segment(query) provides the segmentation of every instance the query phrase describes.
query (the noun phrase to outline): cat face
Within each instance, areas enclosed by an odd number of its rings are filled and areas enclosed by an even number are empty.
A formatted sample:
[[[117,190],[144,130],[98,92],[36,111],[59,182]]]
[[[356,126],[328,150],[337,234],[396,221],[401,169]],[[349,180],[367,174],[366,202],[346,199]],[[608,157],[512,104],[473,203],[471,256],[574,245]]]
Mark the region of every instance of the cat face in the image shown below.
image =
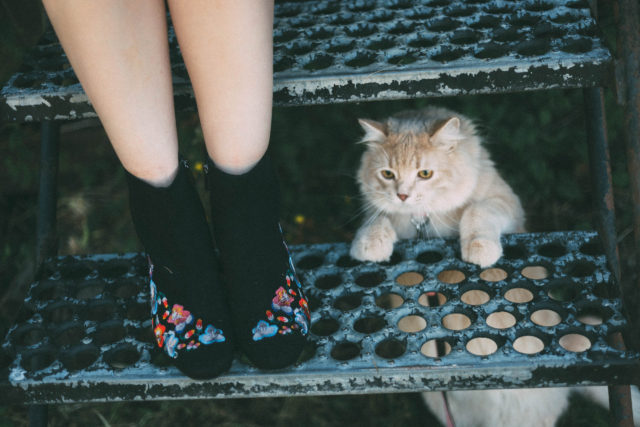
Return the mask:
[[[441,213],[453,210],[463,205],[470,196],[476,184],[478,173],[479,142],[472,124],[465,118],[451,115],[448,111],[437,109],[406,115],[396,115],[383,124],[367,120],[359,120],[366,134],[363,140],[367,145],[358,175],[361,192],[368,207],[388,214],[398,213],[422,216],[437,212]]]

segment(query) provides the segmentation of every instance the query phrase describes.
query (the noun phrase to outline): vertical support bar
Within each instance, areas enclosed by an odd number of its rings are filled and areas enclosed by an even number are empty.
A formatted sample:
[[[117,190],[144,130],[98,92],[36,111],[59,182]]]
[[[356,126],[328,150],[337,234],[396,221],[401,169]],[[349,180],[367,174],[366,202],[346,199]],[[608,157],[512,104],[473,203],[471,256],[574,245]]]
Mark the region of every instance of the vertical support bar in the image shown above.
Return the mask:
[[[29,419],[29,423],[30,427],[46,427],[48,423],[48,405],[30,405],[28,413]]]
[[[604,103],[604,96],[602,88],[583,88],[590,165],[595,209],[599,231],[610,266],[618,284],[620,285],[621,271],[615,226],[615,211],[609,152],[606,130],[607,130]],[[612,425],[620,427],[633,427],[630,387],[626,385],[611,385],[609,389],[609,399]],[[620,333],[616,333],[611,337],[612,345],[620,350],[624,350],[624,342]],[[622,296],[622,288],[619,292]]]
[[[637,0],[619,0],[613,4],[617,31],[617,73],[619,93],[618,98],[624,102],[624,123],[627,160],[632,195],[634,232],[634,246],[636,253],[636,265],[640,265],[640,31],[638,24],[640,17],[639,5]],[[636,285],[636,292],[640,292],[640,280]]]
[[[617,283],[620,283],[620,265],[615,226],[615,214],[613,188],[612,182],[609,150],[606,132],[607,128],[604,107],[604,97],[602,88],[584,88],[583,93],[585,111],[591,176],[595,211],[598,228],[610,266],[615,276]]]
[[[45,259],[56,254],[57,250],[56,223],[57,191],[57,179],[59,152],[59,124],[53,121],[46,120],[41,123],[41,148],[38,205],[37,222],[37,240],[36,257],[37,265],[40,266]]]
[[[59,159],[59,124],[53,121],[46,120],[41,123],[41,144],[37,223],[36,258],[37,266],[41,266],[45,259],[56,254],[57,250],[56,223],[57,216],[56,212],[57,206],[57,179]],[[30,427],[42,427],[47,425],[48,411],[47,405],[32,405],[28,408]]]

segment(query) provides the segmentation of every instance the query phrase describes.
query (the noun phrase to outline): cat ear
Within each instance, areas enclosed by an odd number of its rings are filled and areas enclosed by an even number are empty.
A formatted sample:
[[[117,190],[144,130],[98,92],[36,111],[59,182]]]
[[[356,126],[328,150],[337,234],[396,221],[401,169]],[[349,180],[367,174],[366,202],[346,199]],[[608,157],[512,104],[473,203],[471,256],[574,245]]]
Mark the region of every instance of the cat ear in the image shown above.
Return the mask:
[[[361,126],[365,132],[365,134],[361,141],[362,142],[372,142],[381,143],[385,141],[387,136],[386,133],[387,129],[385,124],[370,120],[366,119],[358,119]]]
[[[433,134],[431,138],[433,145],[441,148],[447,151],[452,151],[456,146],[458,142],[463,139],[460,130],[461,123],[459,118],[454,116],[443,123]]]

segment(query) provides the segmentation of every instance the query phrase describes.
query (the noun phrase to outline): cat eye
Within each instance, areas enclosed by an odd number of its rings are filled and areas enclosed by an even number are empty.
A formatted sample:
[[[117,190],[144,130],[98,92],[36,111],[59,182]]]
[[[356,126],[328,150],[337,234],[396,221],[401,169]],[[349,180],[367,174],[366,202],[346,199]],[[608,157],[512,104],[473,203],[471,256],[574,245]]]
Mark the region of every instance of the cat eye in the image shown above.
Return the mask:
[[[430,179],[433,175],[433,171],[431,170],[421,170],[418,172],[418,176],[422,179]]]
[[[395,174],[392,171],[388,170],[382,170],[381,173],[382,177],[389,180],[395,178]]]

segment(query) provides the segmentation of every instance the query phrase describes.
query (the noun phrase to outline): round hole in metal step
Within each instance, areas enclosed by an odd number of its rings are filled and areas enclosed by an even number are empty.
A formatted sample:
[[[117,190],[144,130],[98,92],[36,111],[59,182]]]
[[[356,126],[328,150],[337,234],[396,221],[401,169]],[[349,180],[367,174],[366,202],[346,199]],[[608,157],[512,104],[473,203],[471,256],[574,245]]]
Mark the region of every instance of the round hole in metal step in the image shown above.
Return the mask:
[[[417,285],[424,281],[424,277],[421,273],[410,271],[409,272],[405,272],[396,277],[395,281],[400,285],[409,287]]]
[[[54,340],[55,344],[59,346],[63,346],[72,345],[80,343],[85,335],[85,330],[82,324],[75,322],[70,322],[70,323],[63,325],[56,329]]]
[[[354,49],[355,45],[355,41],[351,40],[335,39],[331,41],[331,42],[326,51],[330,53],[343,53],[348,52]]]
[[[92,337],[97,344],[101,345],[114,343],[123,339],[126,335],[126,329],[120,320],[112,320],[99,324],[95,331],[93,332]]]
[[[427,325],[426,320],[422,317],[418,315],[410,315],[404,317],[400,319],[397,325],[401,331],[409,333],[413,333],[421,331],[425,329]]]
[[[125,368],[134,364],[140,359],[140,354],[134,345],[123,343],[111,349],[104,354],[104,359],[107,364],[113,368],[118,369]]]
[[[447,355],[451,352],[452,346],[446,340],[442,339],[431,339],[424,343],[421,347],[421,353],[426,356],[432,358],[437,359],[443,357]]]
[[[436,19],[429,22],[427,24],[428,29],[432,32],[445,32],[453,30],[459,27],[462,24],[457,20],[449,18],[439,18],[441,19]]]
[[[365,317],[361,318],[354,322],[353,329],[360,333],[367,334],[371,334],[376,332],[382,329],[386,326],[386,322],[383,317],[370,315]]]
[[[520,287],[512,288],[505,292],[504,298],[511,302],[519,304],[528,302],[532,301],[534,297],[532,292],[526,288]]]
[[[367,272],[361,274],[355,278],[355,283],[359,286],[365,288],[371,288],[376,286],[383,282],[386,278],[386,273],[382,270],[373,271]]]
[[[508,312],[504,311],[498,311],[492,313],[487,316],[486,321],[487,325],[495,329],[507,329],[513,327],[517,321],[514,315]]]
[[[141,290],[145,288],[145,283],[133,278],[131,279],[120,280],[113,284],[113,290],[112,288],[113,295],[117,298],[129,298],[138,294]]]
[[[312,324],[311,330],[315,335],[322,336],[328,336],[333,334],[339,329],[340,323],[336,320],[332,318],[322,318]]]
[[[529,279],[536,280],[541,280],[546,278],[549,276],[549,272],[547,268],[541,265],[531,265],[526,267],[521,270],[521,274],[525,277]]]
[[[447,302],[447,297],[443,294],[439,292],[432,291],[428,291],[420,295],[417,302],[421,305],[431,307],[440,306]]]
[[[471,326],[472,321],[467,315],[460,313],[452,313],[447,315],[442,318],[442,323],[444,327],[450,330],[463,330]]]
[[[536,324],[540,326],[547,327],[552,327],[558,325],[562,320],[560,314],[553,310],[549,309],[540,309],[533,312],[530,317],[531,321]]]
[[[553,242],[541,246],[538,250],[539,254],[545,257],[554,258],[561,257],[567,253],[566,247],[562,244],[558,242]]]
[[[486,43],[481,45],[480,50],[474,54],[475,57],[481,59],[492,59],[501,57],[505,55],[509,50],[508,46],[496,43]]]
[[[477,29],[483,29],[496,28],[500,25],[501,21],[500,19],[494,16],[486,15],[482,15],[478,20],[468,25],[472,28]]]
[[[469,353],[479,356],[487,356],[492,354],[496,352],[498,348],[498,345],[494,339],[486,337],[475,337],[468,341],[465,347]]]
[[[115,259],[107,262],[104,266],[100,268],[100,276],[108,278],[114,278],[123,276],[127,274],[130,270],[132,266],[130,260],[120,259]]]
[[[369,41],[366,48],[378,51],[383,50],[391,48],[395,46],[395,42],[393,38],[389,37],[380,37]]]
[[[41,370],[51,365],[55,360],[55,349],[51,346],[46,346],[36,349],[27,351],[22,353],[21,365],[23,369],[32,372]]]
[[[400,307],[404,303],[404,299],[399,294],[393,293],[385,293],[376,298],[375,302],[378,307],[385,309],[394,309]]]
[[[503,258],[511,260],[517,260],[525,258],[527,253],[526,249],[522,246],[518,245],[508,245],[503,248]]]
[[[601,243],[596,239],[588,242],[580,246],[580,252],[586,255],[593,256],[598,256],[604,254]]]
[[[405,353],[406,349],[406,343],[392,338],[383,341],[379,343],[376,347],[375,351],[378,356],[388,359],[393,359],[397,358],[401,356]]]
[[[577,260],[570,264],[566,268],[566,273],[574,277],[582,278],[587,277],[593,274],[596,270],[596,266],[592,263],[586,260]]]
[[[536,354],[542,351],[545,346],[543,341],[539,338],[535,336],[531,335],[523,335],[515,339],[513,343],[513,348],[518,352],[524,354]]]
[[[504,269],[500,268],[490,268],[482,271],[479,276],[483,280],[490,282],[497,282],[505,280],[508,276],[508,273]]]
[[[318,267],[322,265],[324,261],[324,256],[319,254],[310,254],[303,257],[298,261],[297,260],[296,266],[300,269],[313,269]]]
[[[328,290],[333,289],[339,286],[342,282],[342,278],[340,274],[328,274],[318,277],[315,281],[315,286],[320,289],[324,290]]]
[[[79,285],[76,289],[75,297],[82,300],[91,299],[99,295],[103,292],[105,288],[105,284],[102,280],[89,280]]]
[[[561,279],[553,282],[549,285],[547,291],[547,295],[553,300],[561,302],[568,302],[573,300],[577,297],[580,292],[580,284],[574,282],[570,280]]]
[[[344,255],[340,257],[336,263],[337,266],[340,267],[345,268],[354,267],[362,263],[348,255]]]
[[[466,277],[462,271],[458,270],[445,270],[440,272],[437,277],[441,282],[449,284],[456,284],[460,283],[464,281]]]
[[[339,361],[347,361],[352,359],[356,357],[361,353],[361,349],[359,344],[348,341],[343,341],[335,344],[330,353],[332,358]]]
[[[25,324],[27,325],[22,325],[15,329],[11,334],[11,340],[15,345],[22,346],[30,346],[35,345],[41,342],[47,335],[44,329],[40,326],[32,324]]]
[[[565,350],[576,353],[581,352],[588,350],[591,346],[591,341],[585,336],[581,334],[575,333],[570,333],[563,336],[559,339],[559,343]]]
[[[483,290],[477,289],[473,289],[463,293],[460,299],[466,304],[475,306],[482,305],[486,303],[490,300],[490,295]]]
[[[60,355],[60,359],[64,367],[70,371],[75,371],[84,369],[92,365],[98,358],[100,354],[99,348],[91,344],[81,344],[67,350]]]
[[[590,305],[579,308],[579,309],[576,315],[576,319],[583,324],[588,325],[595,326],[602,325],[610,316],[610,315],[605,308]]]
[[[342,311],[349,311],[353,310],[361,305],[362,296],[357,294],[346,294],[336,299],[334,303],[334,307]]]

